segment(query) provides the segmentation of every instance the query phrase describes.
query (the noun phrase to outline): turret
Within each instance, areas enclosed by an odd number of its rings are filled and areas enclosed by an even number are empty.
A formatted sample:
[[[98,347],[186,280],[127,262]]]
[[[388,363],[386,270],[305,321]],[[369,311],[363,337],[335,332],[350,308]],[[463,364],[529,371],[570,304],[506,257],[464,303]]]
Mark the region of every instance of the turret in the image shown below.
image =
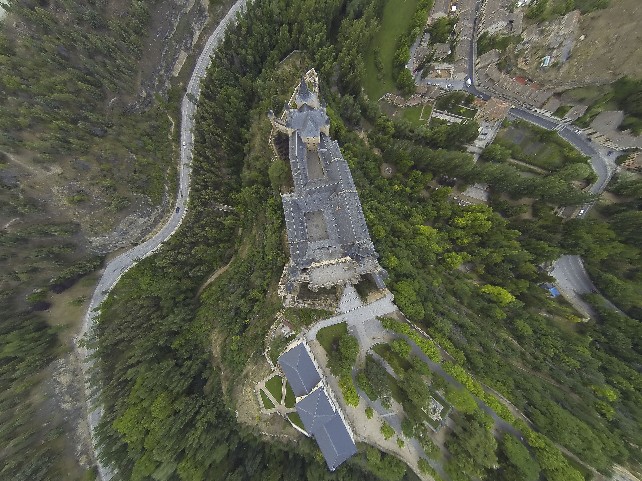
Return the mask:
[[[304,77],[302,77],[299,85],[297,94],[296,99],[297,108],[301,108],[303,105],[307,105],[313,109],[316,109],[320,107],[319,99],[316,94],[310,91],[307,85]]]

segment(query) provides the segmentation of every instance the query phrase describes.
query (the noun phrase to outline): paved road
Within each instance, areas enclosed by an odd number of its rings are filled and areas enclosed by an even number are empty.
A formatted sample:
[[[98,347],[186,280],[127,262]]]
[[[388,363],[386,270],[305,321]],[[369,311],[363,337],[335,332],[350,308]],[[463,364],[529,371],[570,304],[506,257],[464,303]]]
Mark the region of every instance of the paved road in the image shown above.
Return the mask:
[[[590,279],[584,268],[581,258],[576,255],[563,255],[555,262],[552,274],[560,291],[569,301],[574,307],[588,317],[594,315],[593,309],[582,299],[581,295],[584,294],[597,291]]]
[[[598,177],[598,179],[590,188],[591,194],[599,194],[605,189],[614,171],[615,165],[603,151],[601,148],[594,146],[590,139],[578,129],[569,125],[570,124],[521,108],[511,108],[509,112],[509,117],[521,119],[549,130],[556,130],[560,136],[583,154],[590,157],[590,161],[593,169]],[[610,153],[613,159],[616,157],[617,153]]]
[[[377,318],[388,315],[397,311],[398,309],[394,303],[392,294],[388,292],[386,296],[371,303],[366,305],[361,305],[348,311],[318,322],[311,327],[305,334],[306,339],[311,341],[315,339],[317,334],[320,329],[344,322],[346,322],[351,333],[355,334],[362,348],[366,350],[374,343],[379,342],[377,335],[381,326]]]
[[[226,28],[235,18],[236,14],[245,6],[246,0],[238,0],[221,21],[209,38],[196,63],[181,105],[181,135],[178,195],[172,213],[160,230],[150,239],[136,246],[109,262],[105,268],[92,297],[82,328],[75,341],[82,364],[86,382],[90,373],[89,369],[93,362],[89,359],[91,352],[79,345],[79,341],[92,329],[100,305],[123,274],[139,261],[153,253],[161,247],[164,241],[176,231],[182,222],[186,213],[189,198],[193,136],[194,117],[197,107],[196,102],[200,94],[200,81],[205,75],[213,52],[222,39]],[[88,421],[92,437],[95,429],[102,415],[102,408],[91,410],[88,403]],[[97,461],[100,480],[107,481],[112,478],[113,473],[109,466],[102,465],[96,452],[94,457]]]
[[[620,153],[605,153],[601,147],[594,146],[587,136],[578,129],[567,124],[521,108],[512,108],[509,112],[509,116],[521,119],[550,130],[556,130],[561,137],[567,141],[583,154],[589,156],[592,167],[598,178],[588,189],[591,194],[598,195],[606,188],[615,170],[615,165],[612,160]],[[587,302],[582,298],[583,294],[597,291],[584,267],[580,256],[574,255],[563,255],[555,262],[552,274],[561,293],[576,309],[588,317],[594,316],[595,312]],[[589,203],[579,207],[576,217],[582,218],[586,216],[594,203]],[[576,209],[568,208],[569,212],[567,215],[575,213]]]
[[[598,195],[606,188],[615,170],[614,160],[620,152],[608,151],[600,146],[594,145],[585,133],[565,122],[552,118],[537,111],[520,107],[512,107],[509,112],[509,117],[521,119],[549,130],[555,130],[563,139],[567,141],[583,154],[590,157],[591,165],[598,178],[596,182],[589,187],[590,194]],[[577,309],[590,316],[593,312],[589,306],[581,297],[582,293],[597,292],[584,267],[580,257],[567,255],[562,257],[556,262],[552,273],[561,292]],[[466,85],[465,81],[457,81],[450,79],[423,79],[423,83],[439,86],[451,90],[464,90],[485,100],[490,100],[490,96],[475,86],[475,69],[476,41],[474,33],[470,40],[470,46],[468,58],[467,77],[471,81],[471,85]],[[594,204],[589,203],[576,208],[569,208],[565,211],[568,216],[585,217]],[[481,0],[476,3],[475,23],[477,21]]]

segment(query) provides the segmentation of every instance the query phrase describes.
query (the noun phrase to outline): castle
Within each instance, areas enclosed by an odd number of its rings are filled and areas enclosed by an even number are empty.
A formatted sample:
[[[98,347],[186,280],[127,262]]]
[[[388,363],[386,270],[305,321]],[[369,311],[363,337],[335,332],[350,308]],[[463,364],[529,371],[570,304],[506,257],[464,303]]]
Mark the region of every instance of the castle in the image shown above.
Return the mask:
[[[383,288],[386,274],[377,261],[378,256],[371,241],[358,195],[348,166],[340,151],[338,142],[329,137],[330,122],[325,107],[321,105],[318,95],[318,79],[314,70],[310,70],[302,79],[293,96],[295,108],[287,103],[282,118],[277,118],[271,110],[268,115],[274,128],[289,137],[289,159],[294,187],[293,191],[282,196],[291,261],[286,265],[285,280],[285,295],[296,298],[299,289],[303,284],[313,291],[325,288],[358,283],[362,276],[370,275],[377,286]]]

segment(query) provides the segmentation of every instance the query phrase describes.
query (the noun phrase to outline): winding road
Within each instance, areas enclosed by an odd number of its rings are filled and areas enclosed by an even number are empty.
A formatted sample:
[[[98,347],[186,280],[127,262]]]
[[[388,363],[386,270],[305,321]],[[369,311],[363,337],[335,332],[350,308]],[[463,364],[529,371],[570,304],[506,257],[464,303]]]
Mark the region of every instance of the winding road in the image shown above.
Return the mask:
[[[81,341],[92,329],[102,303],[121,276],[139,261],[158,250],[166,239],[173,235],[181,224],[186,214],[189,199],[194,121],[200,90],[200,83],[206,73],[213,52],[223,38],[227,26],[236,18],[236,14],[245,6],[247,0],[238,0],[231,8],[208,39],[196,63],[181,105],[181,133],[178,193],[175,204],[167,221],[153,237],[114,258],[105,267],[91,299],[81,330],[75,339],[75,344],[81,363],[86,384],[88,384],[92,362],[91,357],[92,351],[83,346]],[[92,409],[88,389],[86,389],[88,421],[95,452],[94,457],[98,466],[99,478],[103,481],[109,481],[113,475],[111,468],[101,463],[93,435],[102,415],[102,408]]]
[[[509,110],[508,117],[515,119],[520,119],[549,130],[554,130],[565,140],[583,154],[590,158],[591,166],[599,179],[588,188],[591,194],[598,195],[605,189],[615,171],[615,164],[614,159],[621,153],[616,151],[610,151],[594,144],[588,136],[581,130],[557,119],[553,118],[539,110],[522,107],[514,107]],[[564,255],[555,262],[552,274],[560,291],[569,302],[579,311],[589,317],[595,313],[582,297],[583,294],[597,291],[586,271],[580,257],[576,255]],[[468,55],[467,78],[471,81],[469,86],[466,81],[446,79],[424,79],[425,83],[438,86],[450,90],[461,90],[466,91],[484,100],[488,100],[492,97],[475,86],[475,66],[476,44],[474,32],[470,40],[470,46]],[[577,208],[569,208],[564,211],[568,217],[574,216],[580,218],[584,218],[595,203],[591,202]],[[481,0],[477,0],[475,16],[475,31]]]
[[[81,341],[92,329],[102,303],[121,276],[140,260],[152,254],[162,246],[163,242],[176,232],[186,215],[190,190],[190,185],[194,119],[200,92],[200,84],[210,63],[211,55],[222,39],[226,28],[235,18],[237,13],[244,8],[247,0],[238,0],[231,8],[208,39],[196,63],[181,105],[181,133],[178,194],[175,205],[168,220],[153,237],[114,258],[105,267],[92,297],[80,331],[75,340],[76,349],[79,354],[86,383],[88,383],[92,362],[91,357],[92,351],[83,346]],[[591,192],[596,194],[604,190],[613,171],[601,152],[593,147],[587,137],[575,130],[552,119],[522,108],[512,108],[509,115],[523,119],[550,130],[557,130],[560,135],[585,154],[590,156],[593,167],[599,179],[591,188]],[[582,293],[594,288],[584,269],[578,256],[564,256],[558,262],[554,271],[565,272],[573,292]],[[469,86],[462,82],[442,81],[428,82],[440,85],[451,83],[450,88],[465,90],[485,99],[491,98],[477,89],[473,83]],[[87,389],[88,421],[93,441],[93,433],[102,416],[102,408],[91,409],[89,393]],[[114,475],[110,467],[102,464],[98,455],[98,449],[94,443],[95,454],[100,480],[109,481]],[[474,78],[475,35],[472,35],[468,72],[471,82]],[[581,211],[580,216],[585,215],[591,205],[587,205]],[[561,262],[562,268],[557,269]]]

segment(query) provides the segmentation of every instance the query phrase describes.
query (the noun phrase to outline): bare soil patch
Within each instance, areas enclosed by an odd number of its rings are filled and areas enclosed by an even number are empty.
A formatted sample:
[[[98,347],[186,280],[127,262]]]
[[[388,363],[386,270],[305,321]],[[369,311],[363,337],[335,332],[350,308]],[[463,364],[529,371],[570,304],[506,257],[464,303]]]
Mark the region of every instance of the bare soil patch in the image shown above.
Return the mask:
[[[642,3],[637,0],[618,0],[612,2],[608,8],[580,16],[578,27],[565,30],[561,27],[553,28],[554,32],[538,41],[535,38],[530,47],[519,54],[521,58],[530,58],[532,66],[527,70],[533,79],[552,87],[584,85],[609,83],[623,76],[642,77],[642,50],[639,46],[642,42]],[[541,57],[551,53],[550,39],[557,35],[565,38],[560,38],[560,52],[572,44],[567,60],[547,68],[540,68]]]
[[[382,163],[380,167],[381,173],[381,174],[384,178],[389,179],[393,177],[396,171],[395,167],[391,164],[386,163]]]

